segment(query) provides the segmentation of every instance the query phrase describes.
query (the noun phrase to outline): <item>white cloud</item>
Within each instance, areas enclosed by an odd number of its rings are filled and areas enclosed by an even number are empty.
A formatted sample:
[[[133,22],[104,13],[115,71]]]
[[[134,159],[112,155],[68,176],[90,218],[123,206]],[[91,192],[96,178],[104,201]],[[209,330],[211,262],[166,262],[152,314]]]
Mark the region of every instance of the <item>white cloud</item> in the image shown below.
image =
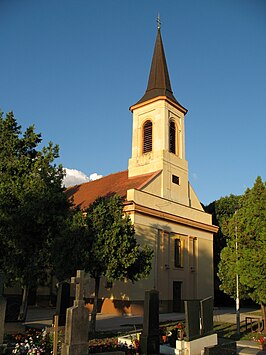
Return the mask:
[[[63,183],[66,187],[73,186],[79,184],[80,184],[94,180],[96,180],[102,177],[102,175],[98,175],[97,173],[93,173],[88,176],[84,173],[81,171],[74,169],[65,168],[66,174],[65,179],[64,177]]]
[[[91,181],[96,180],[97,180],[103,177],[103,176],[96,173],[92,173],[92,175],[91,173],[89,177]]]

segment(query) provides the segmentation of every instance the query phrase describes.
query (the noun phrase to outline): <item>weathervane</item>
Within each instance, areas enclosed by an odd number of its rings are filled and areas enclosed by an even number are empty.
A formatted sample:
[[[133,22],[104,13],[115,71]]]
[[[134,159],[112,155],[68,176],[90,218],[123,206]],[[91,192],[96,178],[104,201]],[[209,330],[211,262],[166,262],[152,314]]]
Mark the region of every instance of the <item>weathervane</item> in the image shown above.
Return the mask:
[[[161,27],[161,22],[159,13],[158,12],[157,21],[157,25],[158,31]]]

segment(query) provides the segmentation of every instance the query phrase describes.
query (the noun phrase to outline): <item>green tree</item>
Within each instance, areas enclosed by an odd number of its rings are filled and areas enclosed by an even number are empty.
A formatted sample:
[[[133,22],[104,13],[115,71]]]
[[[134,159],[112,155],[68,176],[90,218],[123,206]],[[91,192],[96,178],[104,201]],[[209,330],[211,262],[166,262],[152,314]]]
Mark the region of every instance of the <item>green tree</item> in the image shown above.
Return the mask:
[[[127,279],[133,282],[148,276],[151,269],[151,263],[153,251],[145,245],[142,249],[136,240],[134,229],[129,216],[123,213],[123,202],[121,197],[117,195],[109,195],[111,196],[100,197],[91,204],[87,210],[87,215],[86,219],[92,242],[89,252],[89,263],[86,269],[95,281],[95,291],[94,302],[91,319],[90,330],[91,335],[95,333],[96,318],[98,303],[100,283],[101,278],[105,276],[108,281],[121,280]]]
[[[219,285],[220,281],[217,275],[218,271],[218,267],[220,260],[220,256],[223,249],[226,245],[226,241],[229,235],[229,222],[232,217],[239,206],[241,196],[230,194],[230,196],[226,196],[214,201],[207,206],[204,206],[204,210],[208,213],[212,214],[213,224],[219,226],[219,231],[215,234],[213,244],[213,251],[214,259],[213,257],[214,269],[214,274],[215,296],[217,301],[223,298],[224,293],[219,290]]]
[[[229,225],[229,231],[230,237],[227,242],[227,246],[223,250],[221,254],[221,261],[219,265],[219,277],[222,283],[221,289],[235,299],[235,284],[236,274],[239,274],[240,298],[250,298],[256,303],[261,305],[265,325],[266,323],[266,314],[265,310],[266,304],[266,209],[266,188],[265,184],[259,176],[252,189],[247,189],[240,201],[240,205],[238,210],[230,220]]]
[[[89,258],[89,252],[91,245],[91,240],[87,224],[82,211],[73,208],[65,222],[60,234],[53,242],[52,249],[52,260],[53,270],[58,281],[64,281],[69,279],[76,274],[76,270],[82,270],[88,268]]]
[[[50,255],[52,241],[60,232],[61,227],[68,214],[70,204],[65,195],[62,186],[62,181],[64,174],[62,167],[53,163],[58,156],[59,150],[58,146],[50,143],[41,150],[37,149],[42,140],[40,134],[35,133],[34,126],[30,126],[23,133],[12,112],[4,117],[0,112],[0,251],[0,263],[8,283],[15,281],[20,283],[23,289],[23,300],[20,315],[21,320],[25,320],[27,308],[27,297],[30,287],[35,287],[44,280],[51,264]]]

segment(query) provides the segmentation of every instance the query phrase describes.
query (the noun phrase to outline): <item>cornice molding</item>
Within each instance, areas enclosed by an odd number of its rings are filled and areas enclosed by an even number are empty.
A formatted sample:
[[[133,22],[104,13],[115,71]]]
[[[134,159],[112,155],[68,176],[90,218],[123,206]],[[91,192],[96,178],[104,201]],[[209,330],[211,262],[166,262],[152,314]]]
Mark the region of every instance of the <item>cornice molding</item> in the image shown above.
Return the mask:
[[[173,106],[177,109],[185,114],[189,111],[183,107],[170,99],[166,96],[157,96],[157,97],[150,99],[144,102],[142,102],[138,104],[133,105],[128,109],[132,112],[136,109],[147,105],[160,100],[164,100],[171,104]]]
[[[194,228],[214,233],[217,233],[219,229],[220,228],[214,225],[211,225],[197,221],[182,217],[171,214],[171,213],[159,211],[148,207],[139,205],[133,202],[134,201],[129,201],[125,203],[124,211],[127,213],[132,213],[132,212],[150,216],[152,217],[159,218],[163,220],[172,222],[180,224]]]

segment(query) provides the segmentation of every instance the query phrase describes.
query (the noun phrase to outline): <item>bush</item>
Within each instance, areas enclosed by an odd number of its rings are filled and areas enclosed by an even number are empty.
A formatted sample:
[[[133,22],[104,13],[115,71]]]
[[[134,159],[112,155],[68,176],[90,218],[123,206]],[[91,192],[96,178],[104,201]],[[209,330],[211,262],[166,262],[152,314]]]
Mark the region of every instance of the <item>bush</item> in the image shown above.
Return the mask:
[[[39,355],[41,354],[45,355],[47,354],[51,354],[53,345],[53,336],[45,331],[28,330],[25,334],[19,333],[14,335],[10,335],[7,339],[8,343],[7,349],[5,353],[8,354],[28,355],[33,354]]]

